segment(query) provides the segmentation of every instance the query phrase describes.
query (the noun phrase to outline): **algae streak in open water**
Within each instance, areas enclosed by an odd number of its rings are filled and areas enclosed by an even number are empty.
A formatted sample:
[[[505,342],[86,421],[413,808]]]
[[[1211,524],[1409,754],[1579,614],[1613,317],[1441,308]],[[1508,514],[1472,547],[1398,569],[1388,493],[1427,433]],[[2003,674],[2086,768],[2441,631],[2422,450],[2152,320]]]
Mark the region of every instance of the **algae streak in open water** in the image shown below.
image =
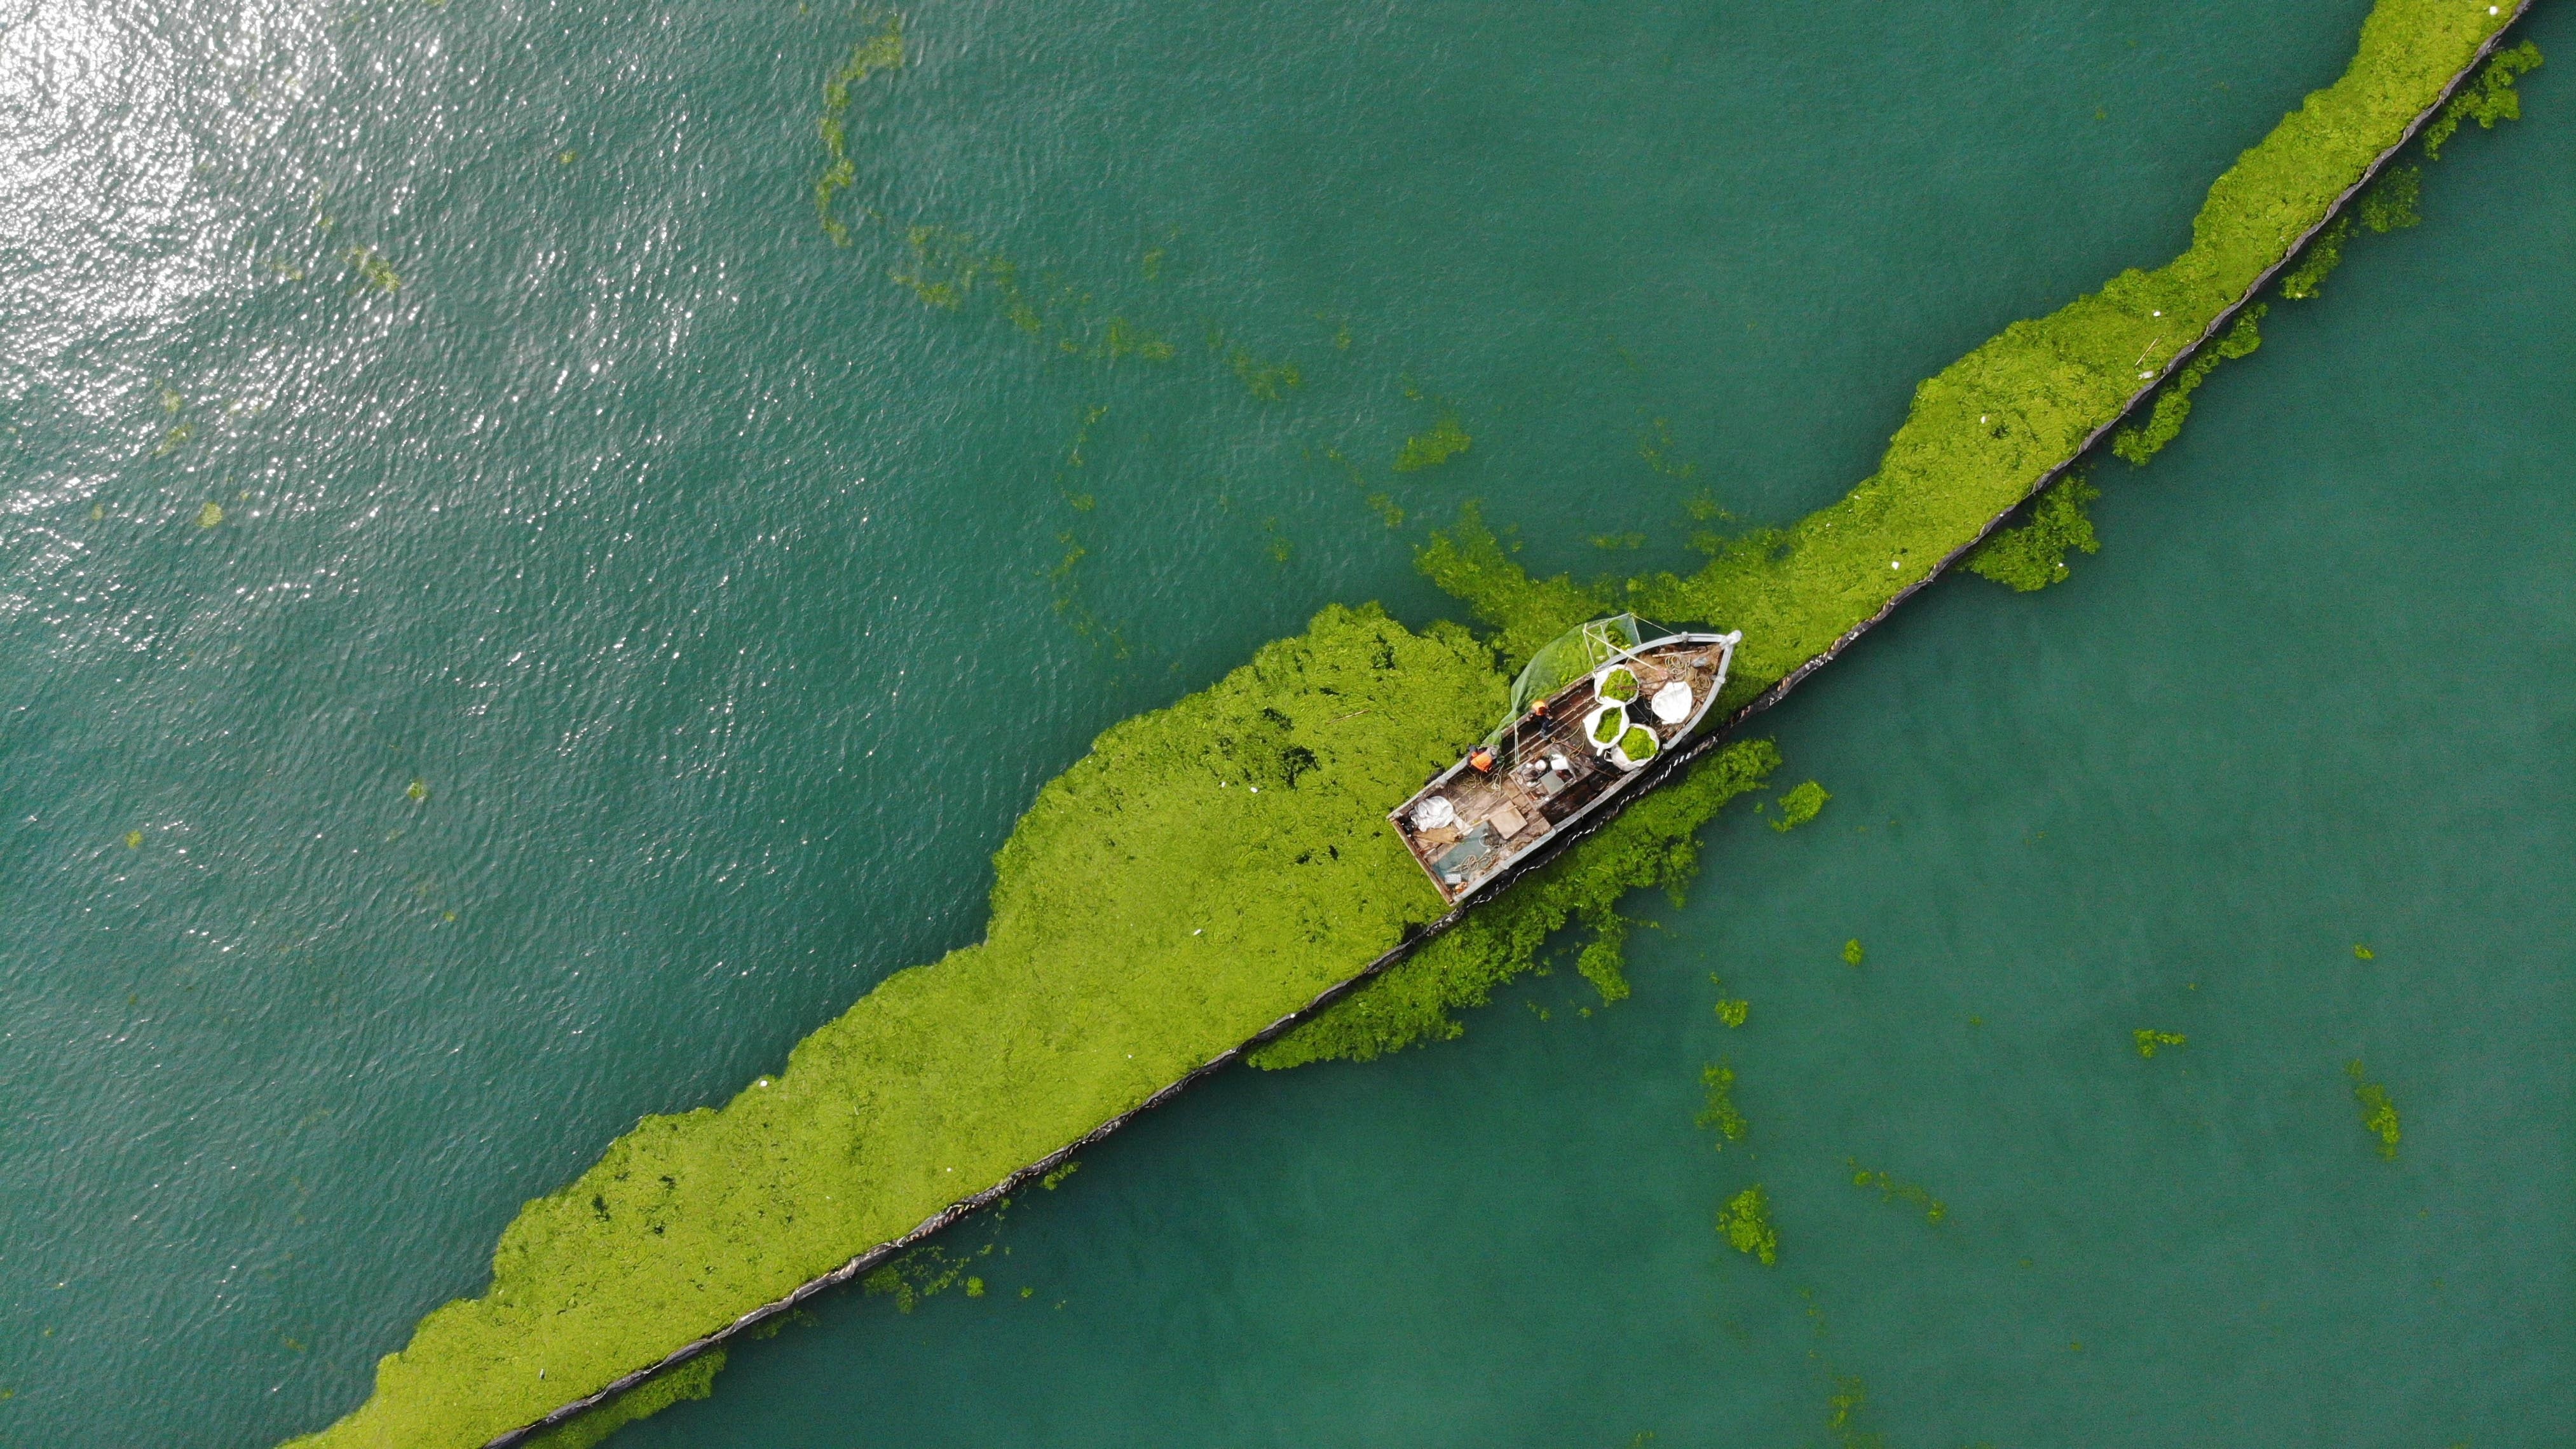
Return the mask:
[[[431,1313],[404,1350],[381,1361],[372,1398],[308,1445],[471,1446],[594,1391],[1055,1153],[1358,969],[1439,911],[1439,899],[1383,826],[1382,814],[1485,729],[1505,699],[1494,653],[1452,625],[1415,635],[1373,610],[1330,610],[1209,690],[1105,732],[1090,755],[1044,789],[999,855],[987,941],[889,979],[725,1107],[645,1120],[572,1185],[528,1205],[500,1238],[489,1290]],[[2468,63],[2502,16],[2427,0],[2381,0],[2346,77],[2313,97],[2215,184],[2184,256],[2005,333],[1923,385],[1877,473],[1841,502],[1790,527],[1735,539],[1697,573],[1634,579],[1623,592],[1528,578],[1472,515],[1424,558],[1433,577],[1497,626],[1512,658],[1615,601],[1666,621],[1718,621],[1746,632],[1725,699],[1741,703],[1821,654],[2015,506],[2283,254]],[[1473,917],[1514,923],[1451,973],[1382,978],[1309,1025],[1305,1056],[1356,1055],[1437,1034],[1537,927],[1581,910],[1605,939],[1618,930],[1613,881],[1682,872],[1694,850],[1687,833],[1764,761],[1730,751],[1635,806],[1600,836]],[[1767,1260],[1776,1248],[1759,1188],[1729,1204],[1728,1238]]]

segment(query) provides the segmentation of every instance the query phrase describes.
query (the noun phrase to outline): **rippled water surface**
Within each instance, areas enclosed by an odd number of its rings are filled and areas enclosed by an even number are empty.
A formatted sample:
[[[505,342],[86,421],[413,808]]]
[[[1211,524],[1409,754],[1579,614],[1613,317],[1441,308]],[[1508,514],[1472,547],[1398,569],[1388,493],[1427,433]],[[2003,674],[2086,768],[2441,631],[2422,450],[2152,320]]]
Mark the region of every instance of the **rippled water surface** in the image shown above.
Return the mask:
[[[1411,571],[1411,548],[1473,497],[1549,572],[1687,567],[1692,504],[1782,522],[1865,475],[1915,382],[2001,326],[2179,249],[2207,181],[2347,56],[2364,6],[1028,5],[905,9],[906,64],[851,88],[837,246],[816,211],[826,80],[890,12],[825,5],[39,3],[0,24],[0,1441],[261,1447],[344,1413],[419,1313],[480,1288],[498,1228],[639,1116],[720,1099],[882,976],[979,935],[991,853],[1034,791],[1110,723],[1202,685],[1328,602],[1379,599],[1414,623],[1455,611]],[[2576,601],[2576,92],[2543,69],[2518,127],[2464,135],[2426,176],[2423,227],[2359,241],[2320,301],[2281,306],[2153,469],[2101,468],[2103,553],[2032,598],[1966,579],[1928,594],[1764,725],[1835,800],[1795,835],[1722,818],[1687,904],[1635,900],[1634,998],[1605,1010],[1562,970],[1473,1015],[1466,1039],[1371,1065],[1228,1075],[1113,1142],[1062,1187],[950,1235],[990,1290],[897,1307],[853,1292],[734,1358],[715,1395],[626,1432],[649,1445],[2559,1444],[2576,1436],[2569,1063],[2576,1044]],[[1724,1249],[1717,1204],[1759,1181],[1782,1239],[1770,1269]],[[1692,1122],[1721,1060],[1751,1131],[1722,1152]],[[2403,1150],[2383,1161],[2352,1096],[2354,1059],[2399,1107]],[[1454,415],[1474,446],[1435,470],[1394,472],[1403,439]],[[2576,64],[2576,24],[2549,0],[2532,34]],[[2189,1039],[2141,1059],[2139,1028]]]

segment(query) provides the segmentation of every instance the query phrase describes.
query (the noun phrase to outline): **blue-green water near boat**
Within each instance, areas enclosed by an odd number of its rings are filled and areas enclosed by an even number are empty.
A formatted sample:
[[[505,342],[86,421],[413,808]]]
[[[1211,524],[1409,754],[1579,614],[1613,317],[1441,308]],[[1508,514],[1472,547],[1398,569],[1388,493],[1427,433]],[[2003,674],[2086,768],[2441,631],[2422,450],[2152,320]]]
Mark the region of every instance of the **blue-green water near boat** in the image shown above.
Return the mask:
[[[1913,383],[2001,325],[2172,251],[2206,179],[2348,55],[2359,3],[2282,10],[1494,13],[907,10],[908,65],[853,90],[846,250],[813,217],[822,82],[879,20],[858,11],[499,13],[461,3],[312,12],[161,9],[125,28],[22,27],[54,65],[9,126],[7,650],[0,654],[0,1091],[0,1436],[14,1442],[266,1443],[340,1413],[422,1310],[480,1286],[492,1232],[634,1118],[727,1095],[878,976],[978,934],[988,853],[1031,793],[1103,725],[1198,685],[1336,598],[1448,613],[1407,562],[1423,527],[1479,496],[1546,570],[1681,565],[1696,498],[1756,521],[1794,517],[1863,474]],[[1134,1128],[1060,1188],[953,1238],[989,1289],[897,1311],[859,1294],[734,1359],[714,1398],[625,1431],[634,1444],[1781,1442],[2554,1442],[2576,1417],[2568,1220],[2571,552],[2571,119],[2548,70],[2517,133],[2464,136],[2425,177],[2425,226],[2359,241],[2320,299],[2279,307],[2149,472],[2103,467],[2105,552],[2041,596],[1944,585],[1775,717],[1791,765],[1835,800],[1794,834],[1722,819],[1688,906],[1639,902],[1630,1000],[1591,1016],[1569,970],[1472,1019],[1468,1039],[1369,1065],[1231,1076]],[[1038,343],[981,296],[944,310],[904,284],[924,245],[1012,259],[1054,322]],[[1782,1241],[1773,1269],[1723,1249],[1716,1207],[1760,1181]],[[2344,1063],[2360,1058],[2405,1122],[2394,1163],[2364,1129]],[[1712,1153],[1699,1072],[1723,1058],[1749,1135]],[[1474,442],[1431,468],[1394,467],[1448,418]],[[1932,1223],[1859,1172],[1924,1186],[1948,1211]]]

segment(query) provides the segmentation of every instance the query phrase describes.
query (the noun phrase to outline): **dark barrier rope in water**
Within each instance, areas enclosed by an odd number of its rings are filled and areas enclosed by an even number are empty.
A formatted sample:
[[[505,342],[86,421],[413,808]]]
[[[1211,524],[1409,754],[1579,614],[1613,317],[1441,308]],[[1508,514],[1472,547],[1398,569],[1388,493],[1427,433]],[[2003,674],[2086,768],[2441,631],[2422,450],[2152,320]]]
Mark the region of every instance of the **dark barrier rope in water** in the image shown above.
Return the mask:
[[[527,1425],[492,1438],[483,1449],[512,1449],[534,1435],[560,1425],[856,1277],[1053,1170],[1202,1079],[1301,1025],[1463,920],[1476,902],[1471,900],[1422,928],[1345,980],[1231,1048],[1069,1145],[1014,1173],[998,1185],[952,1204],[902,1236],[873,1247],[786,1295]],[[1477,892],[1483,900],[1602,828],[1635,801],[1669,780],[1673,772],[1715,748],[1752,716],[1773,706],[2011,520],[2022,504],[2016,503],[1881,607],[1688,747],[1662,754],[1608,811],[1542,845]],[[2073,468],[2222,329],[2315,239],[2486,63],[2532,2],[2518,0],[2511,15],[2409,126],[2245,292],[2127,399],[2118,413],[2088,435],[2069,458],[2042,473],[2025,492],[2025,503]]]

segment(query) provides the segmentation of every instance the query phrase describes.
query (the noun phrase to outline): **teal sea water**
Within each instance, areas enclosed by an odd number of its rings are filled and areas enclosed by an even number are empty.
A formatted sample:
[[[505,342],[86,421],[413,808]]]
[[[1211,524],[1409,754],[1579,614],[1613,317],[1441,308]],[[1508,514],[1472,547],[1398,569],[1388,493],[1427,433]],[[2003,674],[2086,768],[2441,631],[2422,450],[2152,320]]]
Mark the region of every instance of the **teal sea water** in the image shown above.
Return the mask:
[[[842,248],[815,215],[824,82],[884,13],[831,7],[196,3],[20,6],[0,39],[0,1443],[262,1446],[333,1419],[428,1308],[481,1288],[497,1230],[640,1115],[720,1100],[882,976],[979,936],[991,853],[1034,791],[1110,723],[1202,685],[1329,602],[1380,599],[1413,623],[1456,612],[1411,571],[1411,548],[1472,497],[1550,572],[1686,566],[1694,499],[1754,523],[1791,519],[1864,476],[1916,382],[2002,326],[2178,250],[2206,183],[2350,53],[2362,0],[2247,6],[924,6],[904,11],[907,64],[852,89]],[[1227,1074],[1095,1151],[1075,1177],[943,1239],[987,1285],[913,1310],[853,1292],[735,1357],[713,1396],[624,1431],[623,1445],[2550,1445],[2576,1438],[2576,988],[2576,405],[2576,18],[2544,3],[2522,123],[2463,136],[2425,177],[2422,227],[2358,240],[2319,300],[2279,306],[2152,469],[2099,468],[2104,551],[2043,595],[1945,583],[1762,722],[1833,803],[1792,835],[1730,811],[1685,904],[1637,899],[1630,999],[1604,1011],[1570,969],[1524,982],[1449,1043],[1372,1064]],[[1781,1241],[1766,1269],[1711,1230],[1719,1203],[1762,1183]],[[2345,1064],[2358,1058],[2402,1115],[2395,1161],[2364,1130]],[[1750,1132],[1720,1152],[1692,1121],[1719,1060]],[[1453,415],[1474,445],[1435,469],[1393,471],[1404,441]]]

